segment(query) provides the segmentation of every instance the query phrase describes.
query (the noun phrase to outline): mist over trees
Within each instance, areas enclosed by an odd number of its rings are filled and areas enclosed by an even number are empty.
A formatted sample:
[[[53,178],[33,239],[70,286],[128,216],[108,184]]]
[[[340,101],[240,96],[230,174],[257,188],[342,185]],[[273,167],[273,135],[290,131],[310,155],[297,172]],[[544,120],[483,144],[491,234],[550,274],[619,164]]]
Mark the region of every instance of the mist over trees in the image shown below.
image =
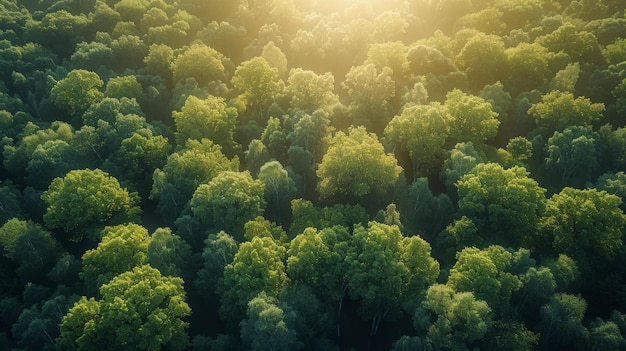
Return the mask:
[[[626,350],[626,247],[623,242],[626,215],[626,6],[619,0],[177,0],[0,0],[0,350]]]

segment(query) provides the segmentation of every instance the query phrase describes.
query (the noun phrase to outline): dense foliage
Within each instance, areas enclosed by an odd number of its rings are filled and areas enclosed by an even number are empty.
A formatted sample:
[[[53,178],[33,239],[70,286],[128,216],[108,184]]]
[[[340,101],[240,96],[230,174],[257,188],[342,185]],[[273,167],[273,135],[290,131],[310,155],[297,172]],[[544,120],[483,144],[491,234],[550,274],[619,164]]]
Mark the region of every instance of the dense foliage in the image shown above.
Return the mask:
[[[626,5],[615,0],[0,0],[0,331],[0,350],[29,350],[626,350],[626,215]]]

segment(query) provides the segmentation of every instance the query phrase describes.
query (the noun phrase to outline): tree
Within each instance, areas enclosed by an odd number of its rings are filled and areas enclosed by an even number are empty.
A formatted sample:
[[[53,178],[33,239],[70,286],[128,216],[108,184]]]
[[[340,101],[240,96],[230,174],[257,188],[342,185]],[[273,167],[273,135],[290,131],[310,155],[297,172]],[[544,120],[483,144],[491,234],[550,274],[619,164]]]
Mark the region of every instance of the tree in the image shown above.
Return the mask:
[[[446,154],[444,146],[449,136],[451,127],[452,117],[444,106],[438,103],[432,103],[428,105],[406,105],[399,116],[394,117],[385,128],[385,136],[394,146],[394,152],[408,151],[413,164],[413,171],[416,176],[426,176],[439,167]]]
[[[269,221],[261,216],[259,216],[249,221],[244,225],[244,239],[249,241],[256,237],[267,237],[271,238],[280,244],[286,244],[290,241],[286,233],[281,226]]]
[[[478,164],[456,183],[459,199],[458,205],[460,214],[468,217],[476,225],[479,235],[487,237],[487,243],[494,243],[516,247],[522,244],[531,244],[530,238],[534,232],[545,207],[545,189],[541,188],[535,180],[529,177],[529,173],[524,168],[516,166],[506,170],[496,163]]]
[[[114,153],[107,158],[107,162],[114,164],[121,172],[125,179],[129,179],[146,182],[148,193],[152,182],[151,176],[157,168],[163,168],[172,148],[167,138],[161,135],[155,135],[149,130],[143,129],[134,133],[121,141],[120,146]]]
[[[429,285],[435,281],[439,271],[439,264],[430,257],[430,247],[425,241],[418,237],[404,238],[397,226],[391,226],[371,221],[367,229],[361,226],[355,227],[351,246],[348,250],[345,260],[350,295],[355,299],[360,300],[360,312],[364,317],[372,320],[371,335],[375,335],[382,320],[388,318],[394,318],[400,315],[404,296],[411,296],[419,300],[419,294]]]
[[[470,141],[478,145],[496,136],[500,124],[497,113],[493,111],[491,104],[479,97],[465,93],[458,89],[454,89],[446,95],[446,100],[444,104],[452,118],[450,124],[450,139],[455,142],[465,142]]]
[[[487,35],[479,32],[467,41],[455,59],[455,62],[458,67],[466,72],[471,88],[479,89],[488,84],[501,80],[507,69],[507,58],[505,52],[504,45],[501,38],[495,35]]]
[[[182,286],[183,281],[179,278],[162,276],[158,270],[143,264],[119,275],[100,288],[101,299],[97,300],[93,298],[88,299],[84,296],[69,310],[60,322],[60,335],[56,340],[57,347],[69,350],[87,350],[96,348],[104,350],[154,350],[166,348],[172,350],[184,350],[188,343],[188,337],[185,330],[189,324],[182,319],[190,315],[191,310],[185,301],[185,292]]]
[[[621,332],[617,324],[611,321],[605,321],[599,318],[598,318],[589,325],[590,339],[591,350],[595,351],[598,350],[606,350],[610,349],[619,350],[623,349],[626,345],[626,341],[621,334]]]
[[[57,260],[60,252],[60,245],[50,233],[38,224],[28,221],[18,235],[13,237],[13,246],[7,247],[12,259],[18,264],[15,272],[23,285],[29,282],[43,282],[47,281],[46,275]],[[24,224],[14,223],[8,229],[13,231]],[[14,231],[13,235],[17,234]]]
[[[309,113],[321,108],[329,110],[334,104],[338,102],[338,98],[334,91],[334,76],[329,72],[319,75],[312,71],[299,68],[294,68],[289,71],[289,75],[287,82],[286,92],[290,97],[290,108],[293,110],[301,110]]]
[[[191,281],[187,278],[192,270],[192,265],[194,262],[190,245],[179,236],[175,234],[168,228],[157,228],[152,234],[147,248],[146,257],[146,262],[160,271],[163,276],[181,277],[186,281]]]
[[[428,288],[425,299],[414,315],[414,326],[424,336],[423,343],[433,350],[465,350],[470,349],[474,342],[483,338],[492,326],[492,311],[486,302],[475,297],[472,292],[455,292],[453,288],[440,284],[434,284]]]
[[[547,169],[554,170],[561,174],[560,182],[561,186],[570,186],[581,185],[586,182],[599,166],[598,161],[599,151],[598,142],[600,138],[598,134],[590,130],[586,127],[576,126],[570,126],[561,132],[555,131],[553,136],[548,139],[547,148],[547,156],[545,160],[545,165]]]
[[[96,249],[87,250],[82,257],[83,270],[79,275],[84,282],[88,292],[93,297],[101,286],[108,283],[114,277],[130,270],[145,263],[150,239],[147,229],[137,224],[132,223],[123,225],[109,226],[103,229],[101,233],[102,238]]]
[[[174,59],[171,68],[173,75],[173,79],[174,83],[183,82],[188,78],[195,78],[198,83],[202,86],[214,81],[224,81],[226,78],[226,69],[225,64],[227,60],[223,55],[214,49],[204,45],[194,44],[188,48]],[[159,54],[159,61],[167,60],[169,55]],[[156,52],[157,47],[155,47],[154,61],[151,57],[149,62],[153,62],[157,67]],[[161,62],[158,66],[164,66]]]
[[[28,20],[24,26],[24,36],[26,40],[41,44],[50,48],[64,58],[69,58],[74,49],[75,44],[85,33],[91,21],[85,15],[75,15],[65,10],[60,10],[46,13],[40,21]]]
[[[68,234],[70,241],[81,241],[85,235],[85,230],[100,227],[104,225],[137,220],[141,210],[136,205],[138,201],[135,193],[130,193],[125,189],[121,187],[117,179],[98,169],[93,170],[86,169],[70,171],[64,178],[55,178],[46,191],[42,194],[42,198],[48,206],[43,219],[49,228],[61,228]]]
[[[349,110],[355,125],[364,125],[372,130],[376,132],[382,132],[385,126],[391,118],[393,114],[390,103],[392,97],[396,96],[395,83],[392,77],[393,73],[391,69],[386,66],[379,71],[373,63],[368,64],[351,68],[347,74],[342,86],[347,92],[349,99]]]
[[[553,91],[543,96],[541,102],[532,105],[528,111],[535,119],[538,132],[544,135],[550,135],[556,131],[561,131],[567,127],[572,125],[583,126],[588,126],[592,123],[601,118],[605,109],[603,103],[592,103],[588,98],[582,97],[574,98],[573,93],[565,93],[558,91]]]
[[[246,108],[252,117],[257,120],[263,116],[269,107],[274,101],[284,91],[284,83],[279,76],[278,70],[270,65],[263,57],[256,57],[240,64],[235,71],[231,81],[233,85],[240,93],[240,98],[246,103]]]
[[[240,240],[243,231],[244,224],[262,214],[265,206],[264,197],[264,184],[258,180],[253,180],[248,172],[240,172],[224,171],[205,184],[198,186],[189,203],[193,214],[204,224],[216,231],[223,230],[234,235]]]
[[[258,178],[258,174],[262,166],[271,161],[271,157],[269,153],[268,149],[262,141],[258,139],[253,139],[248,146],[248,149],[244,152],[246,168],[251,174],[254,178]]]
[[[549,62],[552,56],[546,48],[536,43],[521,43],[514,47],[507,49],[506,53],[512,78],[509,83],[516,88],[516,91],[528,91],[541,86],[549,75]]]
[[[360,203],[370,199],[385,198],[385,194],[395,183],[401,171],[393,155],[385,154],[383,147],[374,134],[369,133],[362,127],[349,129],[348,134],[339,131],[332,139],[329,148],[317,170],[317,174],[320,179],[317,188],[322,199],[344,203]]]
[[[448,153],[448,157],[443,163],[441,171],[441,179],[442,177],[449,193],[456,195],[456,184],[464,175],[468,173],[477,165],[484,162],[482,158],[475,149],[472,142],[465,142],[461,143],[457,143]]]
[[[107,97],[121,99],[125,97],[130,99],[134,98],[139,102],[143,102],[146,97],[143,88],[139,82],[137,81],[137,77],[134,75],[129,75],[125,76],[116,77],[112,78],[107,82],[106,87],[104,94]]]
[[[575,350],[584,350],[589,333],[587,329],[582,326],[582,321],[587,308],[587,302],[581,297],[563,293],[557,293],[548,303],[542,307],[540,312],[541,320],[540,324],[542,333],[541,346],[557,347],[563,347]]]
[[[269,296],[263,291],[248,303],[247,313],[247,318],[241,322],[241,337],[244,347],[249,350],[258,351],[265,350],[280,351],[297,350],[303,346],[297,339],[294,324],[297,316],[295,312],[289,309],[281,308],[276,299]]]
[[[260,170],[258,178],[264,185],[264,198],[267,204],[268,209],[274,209],[274,219],[277,223],[282,224],[284,213],[289,211],[291,200],[296,196],[296,186],[294,181],[289,176],[287,172],[278,161],[272,161],[263,165]]]
[[[33,350],[50,351],[55,350],[55,338],[58,337],[59,331],[58,324],[61,322],[62,314],[70,308],[79,298],[75,295],[71,295],[63,287],[59,287],[58,291],[52,296],[39,304],[35,304],[22,310],[17,321],[11,328],[11,332],[18,346],[26,350]]]
[[[563,24],[552,32],[536,39],[536,42],[547,48],[553,53],[557,53],[562,51],[568,55],[573,62],[597,63],[601,57],[600,49],[596,38],[592,33],[585,31],[579,31],[576,26],[568,22]]]
[[[226,320],[232,322],[238,322],[243,319],[248,302],[264,290],[269,297],[276,297],[287,285],[289,281],[285,271],[285,261],[286,250],[283,245],[278,245],[272,238],[266,237],[260,238],[256,237],[249,241],[241,244],[232,262],[225,266],[223,276],[218,283],[217,291],[221,298],[220,314]]]
[[[486,249],[480,250],[474,247],[468,247],[464,249],[457,254],[457,261],[450,271],[447,284],[456,291],[461,292],[472,292],[476,298],[486,301],[491,308],[498,312],[501,312],[510,307],[510,300],[513,292],[521,288],[522,283],[518,277],[508,272],[513,258],[512,254],[499,246],[491,246]]]
[[[62,177],[73,168],[76,166],[76,155],[70,144],[62,140],[51,140],[37,146],[33,152],[26,168],[27,175],[25,179],[27,183],[37,189],[46,189],[54,178]]]
[[[193,96],[189,96],[185,101],[184,105],[180,111],[174,111],[172,114],[176,127],[176,139],[178,145],[183,145],[187,139],[191,139],[200,140],[204,138],[211,140],[212,142],[221,146],[227,154],[234,154],[236,144],[234,140],[234,136],[237,119],[237,110],[233,107],[227,107],[223,98],[210,96],[203,100]]]
[[[232,262],[238,250],[238,244],[233,237],[222,231],[216,234],[209,234],[204,243],[204,247],[201,254],[202,258],[202,267],[197,273],[197,279],[195,279],[194,284],[198,291],[202,292],[201,296],[202,300],[214,304],[216,311],[219,306],[218,304],[219,298],[216,291],[218,283],[223,277],[225,267]]]
[[[626,218],[620,208],[621,201],[619,197],[594,189],[586,189],[582,190],[566,187],[559,193],[552,196],[547,202],[545,212],[539,223],[539,228],[545,236],[551,240],[553,248],[559,253],[563,253],[575,260],[582,265],[583,272],[600,267],[613,259],[622,244],[623,227],[626,222]]]
[[[105,84],[96,73],[80,69],[69,72],[67,76],[55,84],[50,93],[50,99],[59,107],[67,111],[72,116],[77,116],[86,111],[88,107],[102,99],[103,94],[99,89]]]
[[[159,203],[157,211],[167,218],[173,219],[177,217],[182,209],[191,198],[194,192],[200,184],[207,183],[222,171],[236,171],[239,167],[239,161],[237,157],[230,160],[222,153],[221,147],[207,139],[203,139],[199,141],[193,140],[187,140],[184,148],[168,156],[164,166],[155,170],[153,176],[153,184],[150,196],[154,199],[158,199]]]

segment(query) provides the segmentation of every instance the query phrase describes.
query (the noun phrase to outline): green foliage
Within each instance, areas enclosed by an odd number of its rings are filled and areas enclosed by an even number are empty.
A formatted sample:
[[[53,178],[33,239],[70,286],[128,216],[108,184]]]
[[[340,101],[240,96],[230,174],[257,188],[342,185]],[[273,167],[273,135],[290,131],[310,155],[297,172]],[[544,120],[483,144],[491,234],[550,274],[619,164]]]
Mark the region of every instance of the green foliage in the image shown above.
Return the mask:
[[[552,298],[548,304],[541,307],[542,345],[548,345],[552,347],[567,347],[573,350],[583,350],[589,336],[588,330],[581,324],[587,307],[586,301],[581,297],[563,293],[559,293]]]
[[[200,140],[204,138],[211,140],[212,142],[221,146],[227,154],[233,154],[237,148],[234,139],[235,126],[237,121],[237,110],[232,107],[227,107],[224,99],[210,96],[203,100],[193,96],[189,96],[180,111],[174,111],[172,116],[176,125],[176,139],[178,145],[182,145],[189,139]]]
[[[401,170],[393,156],[385,153],[383,148],[376,136],[367,132],[363,127],[350,129],[347,135],[339,131],[331,140],[329,148],[317,170],[317,174],[320,179],[318,190],[322,198],[337,202],[350,203],[361,203],[368,199],[373,199],[383,196],[395,182]]]
[[[300,110],[308,112],[312,112],[320,108],[326,109],[330,109],[334,104],[338,102],[338,98],[334,91],[334,76],[329,72],[319,75],[312,71],[299,68],[294,68],[289,71],[289,76],[287,82],[286,92],[290,97],[290,108],[293,110]]]
[[[168,156],[164,166],[155,170],[153,176],[153,184],[150,196],[154,199],[159,199],[158,211],[168,218],[176,218],[184,206],[191,198],[198,186],[208,182],[223,171],[236,171],[240,165],[237,156],[230,161],[222,152],[221,147],[207,139],[203,139],[199,141],[193,140],[187,140],[184,148]]]
[[[458,190],[459,200],[458,204],[460,214],[468,217],[477,226],[478,235],[486,237],[485,243],[496,243],[516,247],[523,243],[529,243],[545,206],[545,189],[541,188],[536,181],[532,179],[524,168],[516,166],[509,169],[503,169],[500,165],[492,163],[478,164],[467,174],[462,177],[456,184]]]
[[[184,241],[181,237],[175,234],[168,228],[157,228],[151,236],[147,249],[146,256],[146,262],[160,271],[163,276],[185,277],[191,269],[193,262],[191,248],[189,244]]]
[[[195,44],[189,47],[182,53],[174,59],[171,65],[171,69],[173,74],[173,79],[175,83],[184,81],[188,78],[193,78],[201,85],[205,85],[213,81],[226,80],[226,71],[227,59],[221,54],[208,46]],[[169,59],[169,55],[164,47],[154,47],[154,54],[150,58],[148,62],[152,62],[153,68],[163,67],[165,62]],[[157,48],[160,50],[157,55]]]
[[[65,110],[72,116],[80,115],[91,105],[102,99],[103,93],[99,90],[104,84],[98,75],[94,72],[83,70],[74,70],[68,73],[67,77],[57,82],[50,92],[50,98],[56,105]]]
[[[88,292],[93,297],[101,286],[108,283],[114,277],[130,270],[145,263],[147,257],[148,245],[151,239],[146,228],[136,224],[124,224],[126,225],[109,226],[102,230],[101,234],[102,238],[97,248],[86,251],[82,257],[83,270],[79,275],[84,282]]]
[[[274,101],[284,91],[284,83],[279,77],[278,69],[272,67],[263,57],[256,57],[240,64],[237,68],[233,76],[231,81],[233,85],[240,93],[239,97],[245,102],[246,108],[250,115],[256,119],[260,119]]]
[[[587,126],[601,118],[604,111],[604,105],[600,103],[592,103],[588,98],[580,97],[574,98],[574,94],[557,91],[553,91],[544,95],[541,102],[532,105],[528,112],[534,117],[537,125],[537,131],[545,136],[550,135],[556,131],[560,131],[571,125]]]
[[[293,324],[296,318],[295,312],[284,309],[277,305],[276,299],[268,296],[262,291],[258,296],[254,298],[248,303],[247,314],[247,318],[241,322],[241,337],[243,344],[246,349],[257,351],[264,350],[273,350],[280,351],[295,350],[301,347],[301,343],[297,339]]]
[[[264,191],[264,184],[258,180],[253,180],[248,172],[238,172],[226,171],[217,175],[206,184],[201,184],[194,193],[190,201],[191,211],[201,222],[216,231],[222,230],[234,234],[236,238],[240,239],[243,232],[244,224],[262,214],[265,204],[263,197]]]
[[[461,292],[472,292],[476,298],[486,301],[490,307],[496,311],[500,311],[507,308],[513,292],[521,288],[522,283],[518,277],[508,272],[511,262],[512,254],[499,246],[491,246],[486,249],[480,250],[474,247],[468,247],[464,249],[457,254],[457,260],[455,264],[451,269],[447,284],[456,291]]]
[[[185,301],[185,292],[182,286],[183,281],[179,278],[162,276],[159,271],[146,264],[117,276],[100,288],[101,299],[87,298],[83,296],[68,312],[63,318],[60,324],[60,335],[56,340],[57,347],[69,350],[87,350],[95,348],[106,350],[152,350],[165,348],[173,350],[182,350],[188,345],[188,337],[185,330],[189,324],[182,319],[190,315],[191,310]]]
[[[392,77],[393,72],[388,66],[378,70],[374,64],[370,63],[365,65],[351,68],[341,86],[347,91],[349,99],[349,109],[355,125],[363,125],[376,131],[383,130],[387,122],[391,119],[392,115],[390,101],[396,94],[395,87],[395,83]]]
[[[394,117],[385,128],[385,137],[394,147],[394,151],[408,151],[412,161],[415,173],[426,176],[439,167],[446,154],[444,146],[449,136],[452,122],[452,117],[446,108],[437,102],[429,105],[419,105],[405,106],[401,115]]]
[[[497,118],[498,114],[492,110],[492,105],[480,97],[471,95],[456,89],[448,93],[446,96],[445,106],[453,119],[450,123],[450,139],[456,142],[465,142],[470,141],[477,145],[486,141],[494,137],[497,133],[498,127],[500,123]]]
[[[94,170],[85,169],[70,171],[64,178],[55,178],[47,190],[42,194],[42,198],[48,206],[43,219],[49,228],[61,228],[66,231],[71,241],[79,241],[83,239],[86,228],[136,220],[141,212],[140,208],[136,206],[137,202],[136,194],[132,193],[121,187],[117,179],[98,169]]]
[[[419,301],[420,295],[427,286],[434,282],[438,275],[439,265],[430,255],[430,245],[419,237],[403,238],[398,227],[374,222],[370,222],[367,229],[361,226],[355,227],[352,242],[346,256],[347,278],[351,297],[360,299],[360,310],[363,316],[372,320],[371,334],[375,336],[380,322],[385,318],[392,318],[401,314],[402,298]]]
[[[561,186],[579,186],[585,183],[595,171],[598,166],[598,145],[599,135],[585,127],[575,126],[569,126],[562,133],[558,132],[554,132],[553,136],[548,139],[547,148],[547,156],[545,162],[546,168],[552,169],[561,174]]]
[[[258,179],[264,184],[264,198],[267,204],[267,208],[275,210],[275,219],[278,223],[282,223],[282,219],[285,212],[288,212],[291,200],[296,196],[296,185],[292,178],[290,178],[287,172],[278,161],[272,161],[263,165],[260,169]]]
[[[615,257],[617,251],[622,245],[623,228],[626,218],[620,208],[621,201],[619,197],[594,189],[586,189],[582,190],[566,187],[559,193],[554,195],[547,201],[546,210],[540,221],[539,228],[552,242],[553,248],[558,252],[563,253],[580,263],[585,271],[605,264]]]
[[[424,335],[423,341],[430,349],[437,350],[456,349],[461,350],[470,349],[473,342],[481,339],[488,331],[492,324],[492,315],[490,307],[485,301],[475,298],[471,292],[456,292],[446,285],[434,284],[428,288],[425,299],[421,307],[417,309],[413,318],[415,327]]]
[[[218,283],[217,291],[221,298],[220,314],[224,319],[234,322],[240,321],[244,315],[245,310],[249,301],[263,291],[270,297],[276,297],[287,285],[289,280],[285,272],[285,262],[286,248],[278,244],[271,238],[267,237],[260,238],[256,237],[249,241],[241,244],[231,263],[225,266],[223,278]]]

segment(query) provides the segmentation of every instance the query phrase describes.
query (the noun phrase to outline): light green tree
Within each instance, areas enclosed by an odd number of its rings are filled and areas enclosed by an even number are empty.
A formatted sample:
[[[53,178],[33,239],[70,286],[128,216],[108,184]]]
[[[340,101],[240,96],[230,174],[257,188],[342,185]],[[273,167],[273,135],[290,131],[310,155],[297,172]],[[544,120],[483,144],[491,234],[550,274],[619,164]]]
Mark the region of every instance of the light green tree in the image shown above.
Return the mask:
[[[226,171],[219,174],[207,183],[199,186],[194,193],[189,203],[193,214],[203,223],[216,231],[223,230],[234,235],[238,239],[242,239],[244,224],[262,214],[265,206],[264,195],[264,184],[258,180],[253,180],[248,172],[238,172]]]
[[[437,102],[429,105],[413,105],[405,106],[400,115],[393,118],[385,128],[385,137],[394,147],[394,151],[400,152],[404,151],[408,152],[413,164],[413,170],[416,175],[425,176],[438,169],[446,154],[445,144],[450,135],[452,117],[446,108]]]
[[[255,237],[251,241],[242,243],[234,257],[232,262],[224,267],[224,275],[218,283],[217,291],[221,298],[220,314],[226,320],[237,323],[244,318],[248,302],[264,290],[267,296],[276,297],[287,285],[289,280],[285,272],[285,265],[286,251],[285,247],[276,243],[272,238],[266,237],[261,238]]]
[[[600,103],[592,103],[590,99],[583,97],[576,97],[571,93],[565,93],[558,91],[553,91],[544,95],[541,102],[532,105],[528,111],[534,118],[536,122],[538,132],[545,136],[551,135],[556,131],[562,131],[567,127],[572,125],[583,126],[588,126],[601,118],[605,109],[604,104]]]
[[[66,350],[91,350],[95,349],[106,350],[157,350],[161,349],[184,350],[188,343],[188,337],[185,330],[189,324],[182,320],[191,314],[191,310],[185,301],[186,294],[183,288],[181,278],[162,276],[158,270],[143,264],[119,275],[100,288],[100,299],[82,297],[64,316],[60,324],[60,335],[56,340],[57,347]]]
[[[104,95],[99,89],[105,84],[95,72],[80,70],[74,70],[68,73],[67,77],[57,82],[50,92],[50,98],[56,105],[65,110],[72,116],[76,116],[86,111],[88,107],[102,99]]]
[[[189,96],[180,111],[173,111],[172,116],[176,126],[176,140],[178,145],[182,145],[189,139],[200,140],[204,138],[211,140],[212,142],[221,146],[226,153],[233,154],[236,148],[234,137],[238,113],[234,107],[228,107],[223,98],[209,96],[205,99],[200,99],[194,96]]]
[[[106,227],[101,233],[102,238],[96,249],[87,250],[82,257],[83,270],[79,275],[84,282],[88,292],[93,297],[102,285],[107,283],[114,277],[130,270],[145,263],[150,239],[147,229],[137,224],[133,223],[129,224]]]
[[[317,174],[320,179],[317,188],[322,199],[329,201],[345,203],[360,203],[369,199],[383,198],[395,183],[401,171],[394,156],[390,154],[386,154],[382,145],[374,134],[369,133],[362,127],[349,129],[348,134],[339,131],[332,139],[329,148],[317,170]]]
[[[546,237],[551,239],[553,247],[557,252],[565,254],[578,262],[584,271],[606,264],[614,257],[622,244],[623,229],[626,222],[626,218],[620,208],[621,199],[617,196],[593,189],[577,189],[566,187],[559,193],[552,196],[547,202],[545,212],[540,221],[539,227]]]
[[[49,228],[62,228],[68,235],[71,241],[81,241],[85,235],[85,230],[89,228],[137,220],[141,210],[137,205],[138,201],[136,193],[131,193],[121,187],[117,179],[98,169],[93,170],[86,169],[70,171],[64,178],[55,178],[41,197],[47,203],[47,209],[43,219]]]
[[[529,173],[524,168],[516,166],[506,169],[496,163],[484,163],[476,166],[456,183],[459,200],[458,204],[460,214],[468,217],[476,225],[479,235],[487,238],[487,243],[493,243],[516,247],[524,243],[529,245],[540,217],[545,207],[545,189],[540,187],[536,181],[529,177]]]
[[[434,282],[439,273],[439,264],[430,255],[430,246],[423,239],[416,237],[404,238],[398,227],[394,225],[388,225],[370,221],[368,228],[360,226],[355,227],[351,244],[346,255],[345,262],[347,266],[347,278],[350,295],[360,301],[360,312],[364,318],[372,319],[371,335],[375,335],[382,320],[394,318],[402,314],[402,305],[405,299],[419,299],[426,287]]]

